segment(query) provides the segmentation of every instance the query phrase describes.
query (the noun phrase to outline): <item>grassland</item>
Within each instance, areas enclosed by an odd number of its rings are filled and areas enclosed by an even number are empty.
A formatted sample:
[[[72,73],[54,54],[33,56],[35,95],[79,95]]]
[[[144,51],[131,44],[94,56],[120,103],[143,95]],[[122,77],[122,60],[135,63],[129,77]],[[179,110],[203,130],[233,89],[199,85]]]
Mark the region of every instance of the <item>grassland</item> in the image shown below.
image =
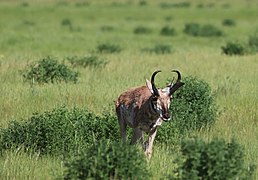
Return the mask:
[[[208,82],[217,96],[217,103],[221,112],[215,124],[210,131],[197,132],[196,135],[205,139],[220,137],[227,139],[235,138],[245,148],[246,162],[258,165],[258,75],[258,58],[257,54],[241,56],[226,56],[221,53],[221,47],[228,41],[247,41],[248,37],[258,31],[258,5],[255,0],[247,1],[242,0],[232,1],[190,1],[190,7],[178,7],[164,8],[160,6],[161,1],[146,1],[147,5],[140,5],[138,1],[102,1],[85,3],[65,1],[27,1],[23,3],[17,1],[11,2],[0,1],[0,93],[0,125],[5,128],[11,120],[18,120],[29,117],[35,112],[42,112],[62,105],[71,106],[86,107],[96,113],[100,113],[104,110],[113,111],[114,102],[119,94],[129,87],[142,85],[154,70],[160,69],[164,72],[157,79],[157,84],[163,87],[168,77],[171,77],[170,69],[179,69],[184,76],[195,76]],[[75,84],[68,83],[37,85],[31,86],[23,81],[20,71],[29,63],[50,55],[57,58],[61,61],[69,56],[80,56],[96,54],[96,47],[102,43],[113,43],[122,47],[121,53],[105,54],[97,54],[109,62],[103,69],[77,68],[80,74],[79,82]],[[0,179],[53,179],[62,173],[63,169],[62,160],[54,157],[39,156],[34,154],[25,154],[15,150],[6,152],[0,160]],[[209,23],[221,29],[226,35],[219,37],[191,37],[183,32],[185,24],[191,22],[205,24]],[[159,178],[161,174],[170,169],[168,165],[173,166],[173,162],[166,151],[166,147],[156,147],[154,151],[154,157],[150,165],[155,172],[155,178]],[[164,44],[172,46],[172,53],[161,55],[143,52],[142,49],[152,47],[157,44]],[[167,25],[174,27],[177,33],[175,36],[160,36],[160,29]],[[133,34],[134,29],[140,26],[148,27],[153,31],[149,34]],[[236,22],[236,26],[230,27],[222,26],[222,21],[228,18],[232,19]],[[66,20],[70,21],[70,25],[61,24]],[[256,180],[258,177],[258,170],[256,170]],[[108,27],[112,30],[102,30]]]

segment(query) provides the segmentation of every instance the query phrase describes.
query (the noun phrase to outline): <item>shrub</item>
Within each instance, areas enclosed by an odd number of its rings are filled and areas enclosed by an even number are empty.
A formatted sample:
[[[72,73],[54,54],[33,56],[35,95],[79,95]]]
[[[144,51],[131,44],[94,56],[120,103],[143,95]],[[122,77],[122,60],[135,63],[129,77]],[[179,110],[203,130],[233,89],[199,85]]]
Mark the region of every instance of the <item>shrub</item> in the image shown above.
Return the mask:
[[[61,23],[62,26],[72,26],[71,20],[67,18],[66,18],[62,20]]]
[[[181,164],[178,169],[180,179],[250,179],[252,175],[254,170],[254,166],[251,166],[251,170],[244,167],[244,155],[242,147],[237,143],[233,140],[232,142],[226,143],[224,140],[216,139],[206,144],[203,140],[197,139],[192,140],[184,141],[181,146],[181,151],[184,160]]]
[[[147,5],[147,1],[143,0],[140,0],[139,3],[140,6],[146,6]]]
[[[125,144],[117,142],[113,143],[106,141],[97,142],[86,151],[80,154],[75,158],[71,160],[65,164],[66,170],[64,179],[144,179],[149,178],[149,173],[147,167],[147,163],[146,158],[143,153],[142,149],[140,149],[135,146]]]
[[[227,55],[244,55],[246,53],[246,49],[245,45],[242,44],[238,42],[227,42],[226,46],[222,46],[221,49],[222,47],[222,52]]]
[[[176,32],[174,28],[167,26],[166,26],[162,28],[160,32],[161,35],[168,36],[172,36],[176,35]]]
[[[167,16],[163,19],[165,19],[165,21],[171,21],[173,18],[173,16]]]
[[[34,26],[36,23],[32,21],[28,20],[24,20],[23,23],[25,25],[30,26]]]
[[[182,81],[186,84],[173,94],[173,99],[171,103],[170,111],[173,119],[171,122],[165,123],[159,128],[157,137],[157,141],[164,143],[171,143],[174,137],[182,136],[191,131],[195,130],[199,130],[203,128],[208,127],[215,122],[216,117],[217,113],[217,106],[215,102],[215,96],[216,95],[212,94],[210,86],[204,81],[191,76],[183,79]]]
[[[29,3],[27,2],[22,2],[21,5],[23,7],[28,7],[29,5]]]
[[[258,33],[255,34],[249,37],[248,41],[248,45],[252,52],[258,52]]]
[[[99,56],[91,55],[93,56],[76,57],[78,56],[68,57],[67,59],[71,64],[73,67],[80,66],[85,68],[86,67],[97,68],[101,68],[105,67],[105,66],[108,62],[105,60],[98,57]]]
[[[223,35],[223,32],[217,28],[212,25],[206,24],[208,25],[202,25],[195,23],[189,23],[185,25],[184,32],[189,35],[194,36],[208,37],[221,36]]]
[[[74,30],[71,20],[67,18],[66,18],[61,21],[61,25],[65,27],[68,27],[69,30],[72,31]],[[77,28],[77,30],[78,30],[78,29]]]
[[[166,3],[162,2],[164,3],[160,3],[160,7],[163,8],[187,8],[191,6],[190,2],[185,2],[171,3]]]
[[[234,20],[232,19],[225,19],[222,21],[222,25],[227,26],[235,26],[236,24]]]
[[[90,3],[88,2],[76,2],[75,5],[77,7],[85,7],[90,6]]]
[[[63,63],[59,63],[57,60],[52,58],[48,56],[48,57],[42,59],[36,62],[30,64],[22,71],[22,75],[25,81],[31,82],[34,83],[49,83],[68,82],[70,81],[76,83],[78,79],[78,72],[76,72],[72,70],[67,66]]]
[[[153,31],[149,28],[141,26],[138,26],[140,27],[136,27],[134,30],[134,34],[149,34]]]
[[[105,30],[105,32],[109,31],[113,31],[114,29],[114,27],[112,26],[107,25],[103,25],[103,27],[102,25],[100,29],[102,29],[100,30],[104,32]]]
[[[97,52],[100,53],[116,53],[121,52],[122,48],[118,45],[109,43],[102,43],[104,44],[99,44],[97,47]]]
[[[35,114],[24,122],[12,121],[6,129],[0,129],[0,148],[7,149],[14,147],[24,146],[27,149],[35,150],[43,154],[54,154],[61,155],[78,152],[93,144],[94,141],[102,139],[109,139],[114,141],[120,139],[119,134],[118,125],[116,117],[109,114],[103,114],[102,116],[98,116],[84,109],[74,108],[70,110],[64,107],[61,107],[40,114]]]
[[[224,3],[226,4],[222,4],[221,7],[227,9],[231,7],[232,6],[228,3]]]
[[[156,45],[152,48],[146,48],[141,51],[148,52],[158,54],[167,54],[171,53],[171,47],[169,45],[159,44],[157,45]]]

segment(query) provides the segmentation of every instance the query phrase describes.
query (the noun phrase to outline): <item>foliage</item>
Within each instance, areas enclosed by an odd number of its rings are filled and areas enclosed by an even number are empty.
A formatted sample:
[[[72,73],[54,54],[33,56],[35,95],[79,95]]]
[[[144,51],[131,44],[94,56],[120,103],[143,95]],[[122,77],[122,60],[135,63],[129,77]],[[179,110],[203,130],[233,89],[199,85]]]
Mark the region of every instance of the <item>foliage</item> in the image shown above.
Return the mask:
[[[148,52],[158,54],[167,54],[171,53],[171,47],[168,45],[162,44],[158,44],[156,45],[152,48],[146,48],[141,51]]]
[[[171,16],[167,16],[163,19],[165,19],[165,21],[171,21],[173,18],[173,16],[169,15]]]
[[[99,44],[97,47],[97,52],[100,53],[117,53],[121,52],[122,48],[118,45],[116,44],[106,43],[102,43],[104,44]]]
[[[167,26],[166,26],[162,28],[160,32],[161,35],[168,36],[172,36],[176,35],[176,30],[174,28]]]
[[[65,27],[68,27],[71,32],[73,30],[73,26],[71,20],[67,18],[66,18],[61,21],[61,25]]]
[[[35,26],[36,23],[32,21],[28,20],[24,20],[23,23],[24,25],[31,26]]]
[[[248,45],[251,50],[251,51],[256,52],[258,52],[258,32],[253,35],[249,36],[248,43]]]
[[[67,18],[66,18],[62,20],[61,23],[62,26],[72,26],[71,20]]]
[[[119,142],[112,143],[106,140],[104,141],[96,141],[89,149],[85,151],[80,153],[77,157],[71,160],[65,164],[66,168],[65,175],[64,179],[144,179],[148,178],[150,174],[148,171],[146,158],[144,155],[143,151],[135,146],[130,145]]]
[[[101,29],[100,27],[101,31],[105,32],[109,32],[114,30],[114,27],[109,25],[103,25],[102,27],[101,25]]]
[[[232,19],[225,19],[222,21],[222,25],[227,26],[235,26],[236,24],[236,22]]]
[[[90,6],[90,3],[88,2],[81,1],[83,2],[76,2],[75,5],[77,7],[85,7]]]
[[[57,154],[62,155],[68,153],[73,153],[77,151],[80,151],[92,144],[95,140],[106,139],[116,140],[119,139],[118,127],[116,117],[108,114],[103,114],[102,116],[98,116],[84,109],[74,108],[70,110],[64,107],[61,107],[40,114],[35,114],[26,121],[23,122],[13,121],[9,124],[8,128],[0,130],[1,137],[0,144],[1,149],[9,149],[9,148],[22,146],[39,152],[43,154]]]
[[[78,79],[78,72],[71,70],[68,66],[63,63],[59,63],[57,60],[52,58],[48,56],[48,57],[42,59],[36,62],[34,62],[30,64],[23,70],[22,75],[25,81],[27,81],[33,83],[49,83],[68,82],[70,81],[76,83]]]
[[[147,5],[147,1],[143,0],[140,0],[139,3],[140,6],[146,6]]]
[[[246,44],[238,42],[227,42],[227,44],[226,45],[221,47],[222,48],[222,52],[227,55],[241,55],[252,54],[258,52],[258,33],[254,33],[256,34],[249,36],[248,43]]]
[[[22,2],[21,5],[23,7],[28,7],[29,5],[29,3],[27,2]]]
[[[183,78],[182,82],[186,84],[178,90],[173,94],[173,98],[171,104],[170,111],[173,119],[171,122],[165,123],[160,127],[158,132],[157,141],[165,143],[171,143],[174,137],[183,136],[186,132],[190,132],[192,130],[199,130],[203,128],[208,127],[215,122],[217,114],[217,106],[215,102],[215,95],[211,91],[209,84],[204,81],[194,77],[190,77]]]
[[[222,48],[222,52],[227,55],[243,55],[245,54],[247,49],[246,50],[246,46],[238,42],[227,42],[227,44],[226,45],[221,47]]]
[[[190,2],[184,2],[172,3],[168,3],[162,2],[164,3],[160,3],[160,7],[163,8],[186,8],[191,6]]]
[[[189,23],[185,24],[184,32],[189,35],[193,36],[210,37],[215,37],[222,36],[223,34],[223,32],[217,28],[212,25],[208,24],[204,25],[202,25],[195,23]]]
[[[134,30],[134,34],[149,34],[153,31],[151,29],[146,27],[140,26],[136,27]]]
[[[86,67],[98,68],[102,68],[105,67],[108,62],[105,60],[95,55],[90,55],[92,56],[76,57],[78,56],[67,57],[67,59],[71,64],[74,67],[80,66],[85,68]]]
[[[195,180],[200,179],[250,179],[254,171],[254,166],[252,165],[250,169],[246,168],[244,162],[244,155],[242,147],[234,140],[228,143],[221,139],[215,139],[208,143],[206,143],[202,140],[198,139],[183,141],[181,147],[181,152],[183,156],[183,161],[179,167],[178,171],[180,175],[180,179],[191,179]]]

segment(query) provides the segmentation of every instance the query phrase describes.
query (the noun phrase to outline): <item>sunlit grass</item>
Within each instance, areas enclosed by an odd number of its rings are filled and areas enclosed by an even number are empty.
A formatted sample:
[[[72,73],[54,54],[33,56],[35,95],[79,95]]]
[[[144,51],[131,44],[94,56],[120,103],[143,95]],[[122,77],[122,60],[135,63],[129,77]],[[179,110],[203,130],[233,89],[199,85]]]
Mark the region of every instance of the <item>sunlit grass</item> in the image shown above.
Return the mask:
[[[36,179],[43,179],[41,180],[50,179],[54,179],[62,176],[63,169],[63,163],[64,162],[59,159],[51,157],[43,156],[43,157],[38,154],[30,153],[24,153],[22,148],[21,148],[11,151],[4,152],[4,153],[1,158],[0,163],[0,168],[1,178],[4,179],[29,179],[27,180]]]

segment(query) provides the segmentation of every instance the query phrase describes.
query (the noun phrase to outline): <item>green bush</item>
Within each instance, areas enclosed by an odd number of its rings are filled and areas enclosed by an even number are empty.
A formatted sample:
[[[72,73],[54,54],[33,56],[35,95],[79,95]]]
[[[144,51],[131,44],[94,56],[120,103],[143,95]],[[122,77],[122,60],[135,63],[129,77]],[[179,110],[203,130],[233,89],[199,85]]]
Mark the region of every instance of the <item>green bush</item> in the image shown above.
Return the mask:
[[[144,52],[146,52],[158,54],[167,54],[171,53],[171,47],[168,45],[163,44],[159,44],[157,45],[156,45],[152,48],[146,48],[141,50]]]
[[[165,21],[169,21],[173,20],[173,16],[167,16],[163,19],[165,19]]]
[[[78,79],[78,72],[71,70],[68,66],[63,63],[59,63],[57,60],[52,58],[48,56],[48,57],[42,59],[36,62],[34,62],[30,64],[22,71],[22,75],[25,81],[33,83],[49,83],[68,82],[72,82],[76,83]]]
[[[217,106],[215,102],[215,95],[211,91],[209,84],[202,80],[198,79],[194,77],[187,77],[182,80],[185,84],[185,85],[173,94],[173,98],[171,102],[170,110],[172,119],[169,123],[163,123],[161,127],[158,130],[157,141],[164,143],[171,143],[174,139],[174,137],[182,136],[191,131],[195,130],[199,130],[203,128],[208,127],[215,122],[217,115]]]
[[[71,20],[67,18],[66,18],[62,20],[61,23],[62,26],[72,26]]]
[[[147,1],[143,0],[140,0],[139,3],[140,6],[146,6],[147,5]]]
[[[71,160],[65,164],[66,169],[64,175],[65,175],[64,179],[148,179],[150,174],[148,171],[146,158],[143,153],[142,149],[138,148],[135,146],[125,144],[118,142],[111,143],[107,141],[97,141],[94,145],[84,152],[80,153],[77,157]]]
[[[258,52],[258,37],[257,33],[249,37],[248,42],[247,44],[238,42],[227,42],[227,44],[226,45],[221,47],[223,53],[227,55],[242,55],[253,54]]]
[[[163,8],[187,8],[191,6],[190,2],[184,2],[172,3],[168,3],[162,2],[164,3],[160,3],[160,7]]]
[[[66,18],[61,21],[61,25],[65,27],[68,27],[70,31],[73,31],[74,30],[71,20],[67,18]]]
[[[12,121],[6,129],[0,129],[1,138],[0,141],[0,145],[1,149],[5,149],[16,148],[20,146],[23,146],[29,149],[37,151],[43,154],[53,154],[62,155],[79,151],[84,149],[93,144],[94,140],[109,139],[114,141],[120,139],[117,118],[109,114],[103,114],[102,116],[98,116],[84,109],[74,108],[70,110],[64,107],[58,108],[40,114],[36,114],[24,121]]]
[[[29,3],[27,2],[22,2],[21,5],[23,7],[28,7],[29,5]]]
[[[36,23],[32,21],[28,20],[24,20],[23,23],[24,25],[28,26],[32,26],[36,25]]]
[[[107,61],[103,59],[98,57],[99,56],[92,55],[93,56],[76,57],[78,56],[67,57],[67,59],[71,64],[73,67],[77,67],[80,66],[85,68],[86,67],[97,68],[101,68],[105,67],[108,62]]]
[[[161,35],[168,36],[172,36],[176,35],[176,30],[174,28],[167,26],[166,26],[162,28],[160,32]]]
[[[122,48],[118,45],[109,43],[102,43],[104,44],[99,44],[97,47],[97,52],[100,53],[117,53],[121,52]]]
[[[232,19],[225,19],[222,21],[222,25],[227,26],[235,26],[236,24],[234,20]]]
[[[86,7],[90,6],[90,2],[85,2],[81,1],[83,2],[76,2],[75,5],[77,7]]]
[[[109,32],[114,30],[114,27],[112,26],[106,25],[102,25],[104,26],[101,26],[100,30],[104,32]]]
[[[258,33],[255,34],[249,37],[248,41],[248,45],[252,52],[258,52]]]
[[[138,26],[140,27],[136,27],[134,30],[134,34],[149,34],[153,31],[149,28],[141,26]]]
[[[201,179],[250,179],[255,169],[253,165],[249,169],[245,167],[244,160],[244,155],[242,147],[237,143],[233,140],[232,142],[226,143],[224,140],[216,139],[206,144],[203,140],[197,139],[192,140],[183,141],[181,147],[181,152],[183,156],[183,160],[180,165],[178,169],[179,179],[190,179],[194,180]]]
[[[246,46],[238,42],[227,42],[227,44],[226,45],[221,47],[222,48],[222,52],[227,55],[242,55],[246,54],[247,51]]]
[[[208,25],[202,25],[195,23],[189,23],[185,24],[184,32],[189,35],[193,36],[210,37],[215,37],[222,36],[223,34],[223,32],[217,28],[212,25],[206,24]]]

